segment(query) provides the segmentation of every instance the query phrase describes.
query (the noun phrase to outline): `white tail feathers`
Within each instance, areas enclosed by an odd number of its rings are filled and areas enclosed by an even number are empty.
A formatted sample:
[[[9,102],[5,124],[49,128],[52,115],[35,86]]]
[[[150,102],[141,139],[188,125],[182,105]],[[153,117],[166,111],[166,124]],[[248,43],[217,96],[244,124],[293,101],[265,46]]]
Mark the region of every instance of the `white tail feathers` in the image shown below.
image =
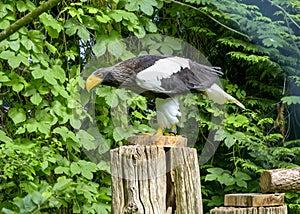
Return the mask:
[[[245,106],[235,98],[232,96],[228,94],[220,87],[216,84],[214,83],[211,87],[205,90],[210,100],[211,100],[219,104],[225,104],[227,100],[229,100],[233,102],[240,107],[244,109],[245,109]]]

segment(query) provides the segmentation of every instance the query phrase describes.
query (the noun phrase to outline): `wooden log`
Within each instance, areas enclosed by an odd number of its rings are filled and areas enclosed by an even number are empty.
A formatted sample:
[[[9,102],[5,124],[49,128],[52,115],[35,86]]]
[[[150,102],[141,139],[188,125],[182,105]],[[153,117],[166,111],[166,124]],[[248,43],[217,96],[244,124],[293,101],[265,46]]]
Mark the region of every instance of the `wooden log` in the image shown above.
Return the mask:
[[[278,194],[271,194],[251,193],[244,193],[240,194],[226,194],[224,198],[224,206],[244,207],[245,206],[249,207],[268,206],[268,207],[273,206],[282,206],[284,202],[284,193]]]
[[[202,205],[199,167],[197,157],[197,153],[195,149],[185,147],[181,148],[171,147],[166,148],[159,146],[146,146],[130,145],[111,150],[112,195],[112,213],[119,214],[127,213],[146,214],[163,214],[168,213],[183,214],[187,213],[192,214],[202,214]]]
[[[232,207],[223,207],[213,208],[211,211],[210,209],[210,214],[287,214],[287,206],[275,206],[273,207]]]
[[[262,192],[265,193],[286,192],[295,191],[299,191],[300,189],[300,168],[290,168],[288,169],[281,169],[267,170],[263,172],[260,178],[260,187]]]
[[[197,153],[196,149],[188,148],[170,148],[170,163],[171,171],[170,169],[171,181],[173,183],[175,194],[175,202],[176,214],[183,214],[187,213],[192,214],[202,214],[202,201],[200,183],[200,174],[198,161],[197,157]]]
[[[140,134],[142,135],[132,136],[127,139],[130,145],[143,145],[145,146],[150,145],[154,146],[152,145],[167,147],[186,147],[187,145],[187,138],[183,137],[179,135],[175,136],[168,136],[154,135],[150,135],[144,134],[146,135]]]

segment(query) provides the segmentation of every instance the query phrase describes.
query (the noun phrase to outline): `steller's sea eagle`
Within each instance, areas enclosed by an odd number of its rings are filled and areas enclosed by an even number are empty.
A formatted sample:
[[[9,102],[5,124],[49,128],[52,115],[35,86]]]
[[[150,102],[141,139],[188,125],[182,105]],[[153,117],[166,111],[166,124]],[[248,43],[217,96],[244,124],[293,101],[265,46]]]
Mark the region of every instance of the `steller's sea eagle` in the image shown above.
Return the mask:
[[[205,91],[207,96],[213,101],[219,104],[223,104],[228,100],[230,100],[239,106],[245,108],[243,104],[227,93],[215,83],[222,74],[221,69],[217,67],[212,67],[200,64],[186,58],[176,56],[156,55],[141,55],[118,63],[113,66],[99,69],[93,72],[86,80],[86,89],[89,91],[99,84],[129,89],[139,94],[156,99],[157,120],[159,127],[157,134],[163,134],[163,130],[167,128],[176,132],[176,125],[179,121],[178,117],[181,116],[179,103],[178,99],[178,95],[196,91]]]

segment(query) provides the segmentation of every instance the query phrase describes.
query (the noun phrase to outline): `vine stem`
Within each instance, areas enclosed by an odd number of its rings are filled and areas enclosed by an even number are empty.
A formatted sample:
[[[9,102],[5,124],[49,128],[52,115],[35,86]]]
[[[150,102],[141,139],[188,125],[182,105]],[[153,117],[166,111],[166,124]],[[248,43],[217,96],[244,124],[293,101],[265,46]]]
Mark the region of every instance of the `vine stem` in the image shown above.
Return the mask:
[[[59,3],[62,0],[50,0],[45,3],[41,5],[32,11],[22,18],[16,21],[12,24],[6,29],[1,32],[0,33],[0,42],[2,41],[17,31],[24,26],[30,23],[31,22],[41,14],[46,11],[50,9]]]
[[[179,2],[175,0],[170,0],[170,2],[171,2],[185,6],[191,8],[200,12],[205,15],[212,20],[223,27],[235,33],[245,37],[250,40],[252,39],[247,35],[228,26],[222,23],[210,15],[198,8],[194,6],[181,2]]]

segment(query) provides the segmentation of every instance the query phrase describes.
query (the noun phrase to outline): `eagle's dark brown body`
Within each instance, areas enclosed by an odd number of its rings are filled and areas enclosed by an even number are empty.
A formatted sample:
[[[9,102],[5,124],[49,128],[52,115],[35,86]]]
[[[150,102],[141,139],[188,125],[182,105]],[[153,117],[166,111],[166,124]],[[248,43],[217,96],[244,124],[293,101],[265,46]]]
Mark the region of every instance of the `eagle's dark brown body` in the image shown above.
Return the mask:
[[[139,94],[149,97],[159,97],[163,98],[180,94],[191,92],[198,89],[202,90],[210,87],[222,74],[220,68],[203,65],[197,63],[189,60],[190,67],[180,67],[177,72],[173,72],[169,77],[160,79],[162,87],[166,90],[152,90],[146,89],[137,84],[136,80],[137,74],[148,68],[152,66],[160,60],[166,59],[166,64],[169,56],[161,55],[143,55],[123,61],[111,67],[105,68],[101,68],[93,73],[99,72],[103,73],[103,79],[102,84],[129,89]],[[166,72],[162,70],[161,73]]]

